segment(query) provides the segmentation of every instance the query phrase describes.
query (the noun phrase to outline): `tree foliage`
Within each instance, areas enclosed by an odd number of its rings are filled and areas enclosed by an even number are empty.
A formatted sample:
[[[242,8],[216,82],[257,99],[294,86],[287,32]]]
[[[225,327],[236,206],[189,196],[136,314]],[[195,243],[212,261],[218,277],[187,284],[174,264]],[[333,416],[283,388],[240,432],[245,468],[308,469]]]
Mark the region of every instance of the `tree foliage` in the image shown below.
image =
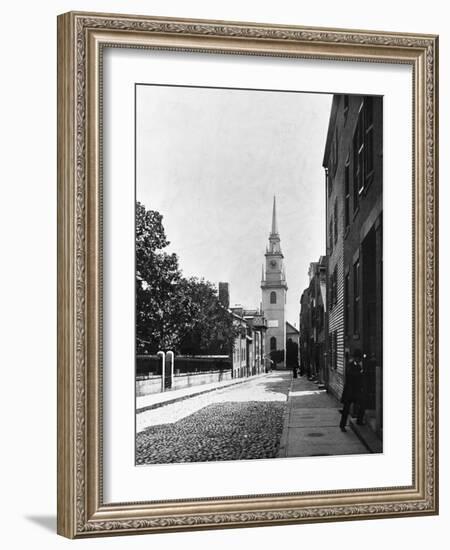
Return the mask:
[[[176,254],[169,254],[163,250],[170,244],[166,237],[162,222],[162,215],[155,211],[146,211],[143,205],[137,202],[136,215],[136,322],[137,352],[155,353],[160,349],[172,349],[176,344],[177,336],[171,328],[172,320],[177,318],[179,303],[176,290],[181,279],[181,275]]]
[[[217,291],[213,284],[203,279],[193,278],[184,278],[179,267],[177,255],[164,250],[170,244],[165,234],[161,214],[153,210],[146,211],[142,204],[137,203],[136,213],[136,345],[138,353],[155,353],[160,350],[172,350],[176,353],[193,355],[200,354],[231,354],[234,337],[234,332],[231,314],[220,303]]]
[[[217,291],[213,284],[205,280],[192,277],[188,279],[182,279],[179,286],[180,293],[183,297],[189,313],[189,319],[180,329],[180,352],[187,355],[200,354],[227,354],[231,353],[234,336],[232,317],[230,313],[223,307],[218,298]]]

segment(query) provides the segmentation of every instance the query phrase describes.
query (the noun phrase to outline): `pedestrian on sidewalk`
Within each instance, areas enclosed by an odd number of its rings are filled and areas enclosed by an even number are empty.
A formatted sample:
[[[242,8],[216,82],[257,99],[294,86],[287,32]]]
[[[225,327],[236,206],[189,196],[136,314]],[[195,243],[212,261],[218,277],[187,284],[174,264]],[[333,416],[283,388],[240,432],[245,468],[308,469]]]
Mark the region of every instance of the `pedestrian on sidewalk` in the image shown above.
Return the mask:
[[[368,407],[369,402],[370,384],[370,379],[371,373],[373,373],[375,369],[376,361],[375,355],[373,352],[368,359],[364,353],[362,360],[361,375],[360,394],[358,400],[357,423],[359,425],[364,425],[364,420],[365,412]]]
[[[346,370],[346,374],[344,387],[341,399],[341,402],[344,406],[341,415],[340,428],[342,432],[346,432],[346,426],[351,404],[358,408],[361,395],[363,378],[362,377],[363,368],[362,361],[362,353],[360,349],[355,349],[352,360],[348,364]]]

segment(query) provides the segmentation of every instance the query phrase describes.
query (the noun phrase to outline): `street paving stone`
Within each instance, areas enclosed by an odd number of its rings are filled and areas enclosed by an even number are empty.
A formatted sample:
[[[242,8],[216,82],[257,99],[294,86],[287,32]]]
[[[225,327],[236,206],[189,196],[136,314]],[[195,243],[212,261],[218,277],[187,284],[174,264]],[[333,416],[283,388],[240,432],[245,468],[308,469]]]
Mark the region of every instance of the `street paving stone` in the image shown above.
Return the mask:
[[[266,377],[248,382],[230,389],[216,392],[143,413],[140,430],[136,437],[136,464],[155,464],[228,460],[273,458],[277,456],[283,425],[286,404],[291,378],[289,373],[273,373]]]
[[[273,373],[257,379],[251,379],[239,385],[211,392],[173,403],[158,408],[145,411],[138,414],[136,420],[136,429],[138,433],[149,427],[176,422],[211,404],[222,402],[273,401],[286,402],[290,383],[290,376],[286,373]]]
[[[203,462],[207,461],[270,458],[276,457],[283,426],[285,404],[277,402],[225,402],[211,405],[175,423],[151,427],[137,435],[136,464],[190,462]]]

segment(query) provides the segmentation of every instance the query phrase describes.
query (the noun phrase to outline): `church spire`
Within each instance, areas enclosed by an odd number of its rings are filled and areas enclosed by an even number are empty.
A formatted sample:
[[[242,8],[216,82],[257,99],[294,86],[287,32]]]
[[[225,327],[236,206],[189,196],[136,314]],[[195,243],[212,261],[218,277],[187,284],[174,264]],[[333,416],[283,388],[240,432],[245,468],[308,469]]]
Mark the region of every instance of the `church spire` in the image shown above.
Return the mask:
[[[278,231],[276,215],[276,198],[274,194],[273,205],[272,224],[271,236],[272,235],[278,235]]]
[[[278,228],[276,206],[276,198],[274,195],[273,200],[272,223],[265,254],[265,266],[263,266],[261,282],[261,286],[263,289],[268,288],[278,288],[287,290],[283,259],[284,257],[281,249],[280,236],[278,232]]]
[[[266,248],[266,254],[280,254],[282,255],[281,251],[280,242],[280,237],[278,231],[277,217],[276,210],[276,198],[274,194],[273,202],[272,223],[271,231],[269,235],[269,245],[267,250]]]

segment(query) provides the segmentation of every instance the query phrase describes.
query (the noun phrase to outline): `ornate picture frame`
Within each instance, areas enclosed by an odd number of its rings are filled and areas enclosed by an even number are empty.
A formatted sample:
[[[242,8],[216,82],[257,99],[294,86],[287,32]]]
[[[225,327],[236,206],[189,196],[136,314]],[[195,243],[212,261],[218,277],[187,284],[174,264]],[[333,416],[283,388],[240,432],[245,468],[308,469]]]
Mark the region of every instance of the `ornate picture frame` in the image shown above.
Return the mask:
[[[58,533],[69,538],[214,528],[223,528],[425,515],[438,513],[438,194],[438,36],[246,23],[71,12],[58,16]],[[413,131],[412,176],[413,325],[412,332],[412,485],[369,488],[295,492],[168,500],[153,500],[150,493],[146,502],[123,502],[105,503],[103,497],[103,333],[103,256],[102,191],[103,187],[102,120],[103,53],[105,48],[126,48],[271,57],[400,64],[412,67],[413,89],[412,122]]]

